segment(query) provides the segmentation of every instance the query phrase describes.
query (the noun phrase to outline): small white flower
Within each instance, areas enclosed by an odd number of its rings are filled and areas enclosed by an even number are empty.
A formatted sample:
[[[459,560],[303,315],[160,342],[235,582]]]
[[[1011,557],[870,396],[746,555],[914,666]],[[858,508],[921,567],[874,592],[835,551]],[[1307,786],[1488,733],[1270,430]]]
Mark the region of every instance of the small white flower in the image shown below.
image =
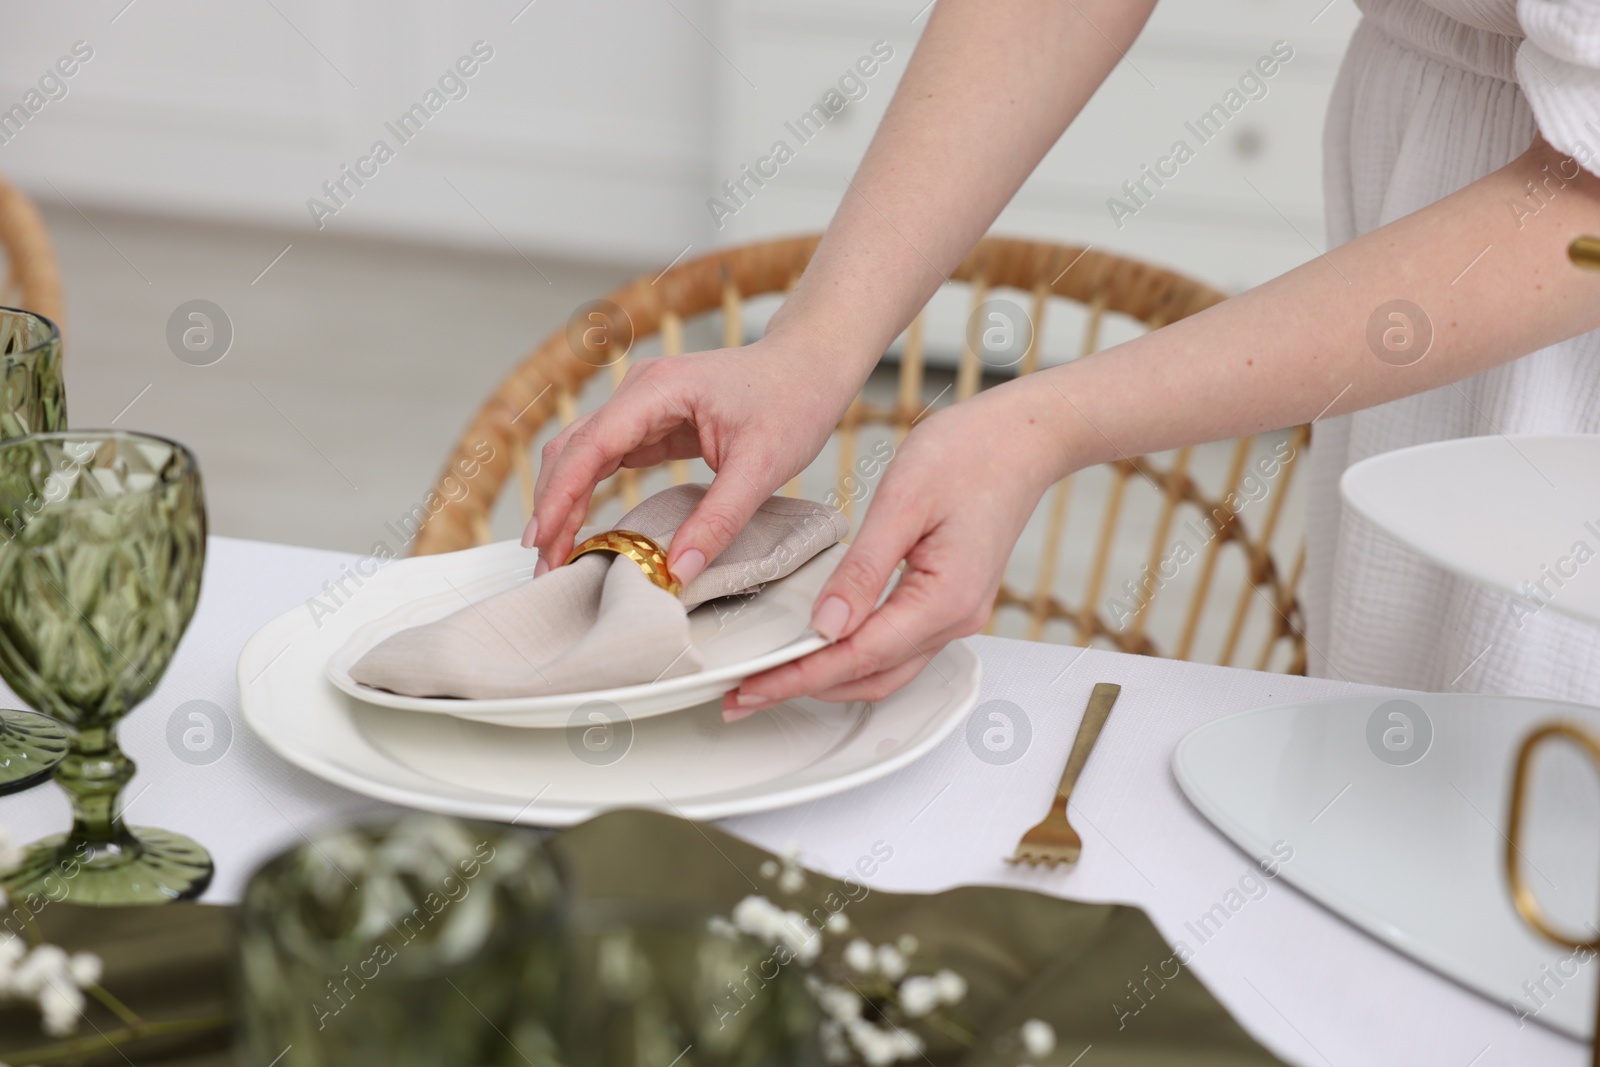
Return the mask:
[[[835,912],[829,916],[825,923],[825,928],[829,933],[842,934],[850,931],[850,922],[843,912]]]
[[[17,965],[12,975],[12,988],[25,997],[38,997],[56,975],[67,975],[69,963],[67,953],[56,945],[43,944],[36,947]]]
[[[791,840],[781,851],[782,856],[792,864],[798,862],[802,852],[802,845],[797,841]]]
[[[837,985],[824,985],[815,992],[816,1001],[825,1014],[842,1024],[861,1018],[862,1004],[861,998],[852,990]]]
[[[870,1067],[885,1067],[896,1060],[896,1042],[885,1032],[863,1020],[857,1020],[847,1025],[847,1033],[853,1046]]]
[[[822,1050],[826,1061],[831,1064],[841,1065],[849,1063],[852,1057],[849,1045],[844,1036],[844,1027],[834,1020],[824,1020],[819,1028]]]
[[[1021,1024],[1020,1033],[1023,1044],[1030,1056],[1037,1059],[1047,1056],[1053,1051],[1056,1043],[1056,1035],[1050,1024],[1037,1019],[1031,1019]]]
[[[937,1008],[941,1000],[938,983],[934,978],[923,976],[911,976],[899,985],[899,1001],[902,1009],[909,1018],[920,1018],[927,1015]]]
[[[871,945],[863,939],[857,938],[849,943],[844,950],[843,959],[846,965],[851,969],[859,973],[869,973],[875,969],[877,958]]]
[[[942,969],[934,975],[934,980],[937,984],[941,1001],[947,1005],[953,1005],[960,1002],[965,996],[967,992],[967,982],[960,974],[948,969]]]
[[[763,862],[760,866],[759,871],[762,877],[770,880],[777,878],[780,870],[779,865],[775,860],[770,859]]]
[[[898,939],[896,943],[901,953],[909,957],[917,953],[919,946],[919,941],[914,935],[908,934],[904,934]]]
[[[707,923],[708,931],[715,935],[733,938],[738,936],[738,930],[727,918],[720,916],[713,916]]]
[[[922,1055],[925,1050],[925,1045],[921,1038],[908,1030],[901,1028],[894,1031],[893,1037],[899,1057],[903,1059],[911,1059]]]
[[[38,993],[38,1004],[41,1011],[44,1031],[54,1036],[64,1036],[73,1032],[84,1007],[85,999],[77,986],[73,985],[65,974],[49,973],[45,979],[45,983]]]
[[[102,960],[95,953],[81,952],[71,956],[68,966],[69,973],[73,982],[81,989],[97,984],[103,972]]]
[[[803,872],[800,868],[791,866],[784,869],[778,879],[778,889],[787,894],[795,894],[805,887],[805,880]]]
[[[881,945],[877,951],[877,957],[878,969],[891,981],[897,981],[905,974],[907,967],[906,959],[896,947],[888,945]]]

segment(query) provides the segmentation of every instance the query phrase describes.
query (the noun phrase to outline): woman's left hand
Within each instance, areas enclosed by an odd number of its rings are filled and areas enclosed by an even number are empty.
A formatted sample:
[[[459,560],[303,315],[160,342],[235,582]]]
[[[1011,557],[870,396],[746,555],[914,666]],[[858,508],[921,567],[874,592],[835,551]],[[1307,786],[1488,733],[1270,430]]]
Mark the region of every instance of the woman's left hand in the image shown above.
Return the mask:
[[[979,631],[988,619],[1009,555],[1042,494],[1061,474],[1062,456],[1056,435],[1046,432],[1044,408],[1032,401],[1024,379],[989,390],[933,415],[907,437],[887,468],[855,540],[818,597],[812,616],[813,629],[834,642],[817,652],[749,678],[724,698],[724,717],[731,722],[786,699],[809,694],[828,701],[879,700],[911,681],[949,641]],[[885,585],[902,559],[907,566],[887,601],[877,606]]]

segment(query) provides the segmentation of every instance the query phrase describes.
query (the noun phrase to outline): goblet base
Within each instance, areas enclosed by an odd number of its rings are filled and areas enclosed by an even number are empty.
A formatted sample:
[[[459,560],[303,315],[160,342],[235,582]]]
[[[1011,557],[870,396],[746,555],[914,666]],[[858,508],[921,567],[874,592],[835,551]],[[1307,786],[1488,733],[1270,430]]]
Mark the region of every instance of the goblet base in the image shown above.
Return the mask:
[[[0,796],[27,789],[48,779],[67,751],[71,741],[71,733],[53,718],[37,712],[14,709],[0,709]]]
[[[4,877],[3,886],[13,899],[25,899],[32,893],[59,902],[93,906],[158,904],[197,898],[208,886],[214,874],[213,860],[203,846],[182,834],[150,827],[128,827],[129,845],[96,848],[73,843],[67,834],[54,835],[33,843],[25,851],[21,865]]]

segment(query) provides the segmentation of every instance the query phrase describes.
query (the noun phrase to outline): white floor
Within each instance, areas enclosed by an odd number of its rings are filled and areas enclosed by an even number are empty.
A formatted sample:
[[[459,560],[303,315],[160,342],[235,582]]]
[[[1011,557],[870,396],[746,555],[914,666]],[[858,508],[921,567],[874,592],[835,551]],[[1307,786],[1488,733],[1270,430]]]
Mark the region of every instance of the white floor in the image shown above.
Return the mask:
[[[653,265],[626,267],[539,260],[539,272],[517,254],[469,253],[426,246],[218,225],[45,204],[46,218],[63,264],[69,417],[75,426],[115,425],[169,435],[195,448],[205,476],[214,533],[356,552],[401,548],[394,528],[428,492],[451,445],[474,410],[509,367],[580,305]],[[1073,605],[1081,599],[1105,507],[1104,471],[1090,471],[1078,478],[1054,588]],[[227,356],[208,366],[186,364],[168,346],[168,319],[179,306],[198,298],[222,307],[236,335]],[[1148,563],[1159,496],[1135,478],[1100,598],[1117,595]],[[1198,655],[1212,659],[1238,603],[1243,556],[1232,549],[1215,582],[1228,592],[1207,609]],[[1042,514],[1028,529],[1008,571],[1014,587],[1032,592],[1045,534]],[[1227,446],[1197,449],[1194,473],[1215,489],[1226,471]],[[522,518],[516,492],[508,489],[494,518],[498,536],[515,536]],[[1298,492],[1291,494],[1277,543],[1298,544],[1303,526]],[[819,496],[833,484],[838,463],[825,452],[806,484],[806,495]],[[1149,632],[1169,647],[1181,623],[1172,609],[1150,612]],[[1173,606],[1201,568],[1187,563],[1162,598]],[[1251,606],[1251,633],[1261,633],[1272,611],[1259,596]],[[1200,547],[1181,524],[1199,512],[1181,512],[1161,555],[1181,537]],[[1275,486],[1242,516],[1259,524]],[[1027,627],[1013,614],[997,632],[1022,636]],[[943,384],[931,371],[925,395],[931,400]],[[1070,630],[1057,624],[1046,638],[1070,640]],[[887,392],[893,387],[881,374],[868,388]],[[1255,666],[1254,647],[1235,662]],[[1281,438],[1258,442],[1263,453]]]

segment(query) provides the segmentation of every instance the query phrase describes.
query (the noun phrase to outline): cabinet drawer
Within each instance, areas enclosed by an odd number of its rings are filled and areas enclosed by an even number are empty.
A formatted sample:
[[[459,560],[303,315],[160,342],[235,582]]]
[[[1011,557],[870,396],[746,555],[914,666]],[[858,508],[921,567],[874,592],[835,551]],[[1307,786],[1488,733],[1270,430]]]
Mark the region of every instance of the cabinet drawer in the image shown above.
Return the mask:
[[[1120,198],[1137,219],[1147,202],[1206,205],[1306,218],[1321,214],[1321,129],[1332,82],[1325,73],[1308,75],[1295,67],[1299,52],[1270,79],[1260,78],[1250,64],[1271,48],[1270,38],[1261,40],[1257,51],[1229,64],[1142,59],[1120,64],[1035,172],[1025,187],[1100,203],[1110,216],[1109,198]],[[732,93],[729,129],[721,139],[712,186],[737,178],[783,144],[793,157],[781,165],[762,163],[774,186],[800,178],[841,184],[858,166],[910,55],[913,37],[879,38],[780,33],[757,26],[741,53],[760,74],[761,92]],[[846,102],[825,124],[799,121],[872,47],[875,39],[893,48],[893,60],[879,65],[874,77],[854,79],[851,86],[861,99]],[[1190,155],[1180,164],[1171,153],[1180,140]],[[1124,181],[1144,186],[1137,200],[1124,190]],[[1160,184],[1142,168],[1165,168]],[[763,187],[751,199],[768,195]]]

